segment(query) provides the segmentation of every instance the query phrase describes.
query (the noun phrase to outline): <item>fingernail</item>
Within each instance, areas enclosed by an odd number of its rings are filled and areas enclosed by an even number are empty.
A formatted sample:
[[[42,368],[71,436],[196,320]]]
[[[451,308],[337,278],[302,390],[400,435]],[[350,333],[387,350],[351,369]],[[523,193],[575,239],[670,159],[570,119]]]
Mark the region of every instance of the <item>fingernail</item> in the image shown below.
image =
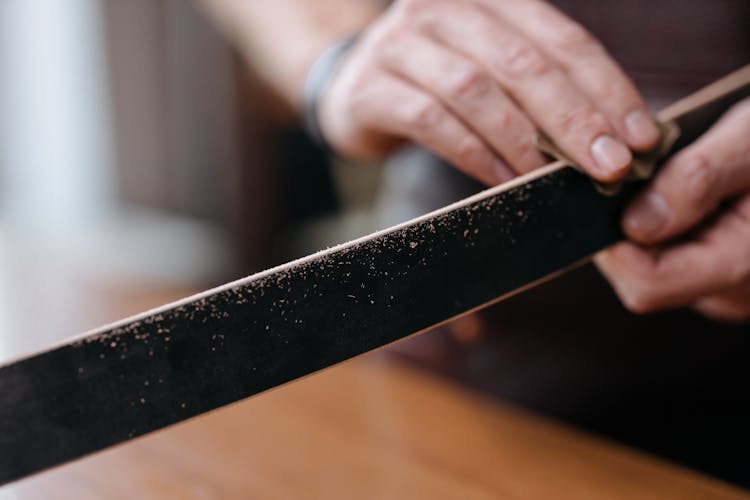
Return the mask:
[[[625,124],[626,130],[632,144],[646,148],[654,145],[659,140],[660,132],[652,119],[644,110],[637,110],[628,114],[625,119]]]
[[[655,191],[650,191],[645,194],[637,198],[628,209],[624,217],[624,225],[627,232],[632,235],[641,238],[651,238],[657,236],[667,221],[670,210],[669,206],[663,197]]]
[[[496,158],[493,162],[492,166],[493,174],[497,182],[498,183],[502,183],[511,179],[516,176],[513,171],[505,162],[501,160]]]
[[[607,135],[602,135],[595,140],[591,146],[591,154],[600,170],[606,174],[611,174],[623,169],[629,165],[632,160],[632,155],[629,149],[622,143]]]

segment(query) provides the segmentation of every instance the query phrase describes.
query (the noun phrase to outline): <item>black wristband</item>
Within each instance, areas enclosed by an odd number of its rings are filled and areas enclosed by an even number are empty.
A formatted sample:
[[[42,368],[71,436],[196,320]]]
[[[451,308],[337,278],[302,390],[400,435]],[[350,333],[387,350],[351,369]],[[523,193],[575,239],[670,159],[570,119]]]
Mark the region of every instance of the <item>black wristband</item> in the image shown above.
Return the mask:
[[[326,141],[321,129],[318,115],[320,98],[338,67],[341,60],[356,41],[356,37],[351,37],[332,44],[323,51],[313,64],[308,72],[303,89],[303,113],[304,125],[308,133],[316,143],[330,151],[331,149]]]

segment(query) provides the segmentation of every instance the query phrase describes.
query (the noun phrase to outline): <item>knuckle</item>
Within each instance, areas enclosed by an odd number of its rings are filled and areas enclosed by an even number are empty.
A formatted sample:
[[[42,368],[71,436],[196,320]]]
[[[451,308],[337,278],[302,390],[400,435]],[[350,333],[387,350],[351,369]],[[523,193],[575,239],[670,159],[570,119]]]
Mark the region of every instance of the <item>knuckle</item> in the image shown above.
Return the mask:
[[[452,77],[448,79],[446,91],[448,97],[453,100],[462,101],[468,98],[475,98],[487,95],[491,88],[492,82],[489,76],[483,69],[476,65],[472,64],[466,64],[454,71]]]
[[[618,291],[621,300],[626,309],[637,314],[644,314],[655,310],[657,306],[656,298],[649,283],[648,279],[643,276],[643,270],[637,271],[630,277],[625,286],[621,287]]]
[[[442,107],[439,102],[429,97],[425,97],[424,99],[418,100],[407,110],[405,120],[407,125],[418,130],[429,129],[433,128],[440,122],[443,117],[444,112]]]
[[[494,119],[496,123],[496,127],[498,132],[502,133],[506,133],[513,130],[515,120],[513,114],[508,107],[504,107],[506,108],[501,108],[495,111],[494,115]]]
[[[725,276],[725,286],[730,289],[739,288],[747,284],[750,277],[750,260],[747,258],[750,257],[750,247],[739,254],[740,258],[717,259],[714,264],[719,268],[714,271],[720,276]],[[737,243],[738,247],[744,243]]]
[[[399,49],[399,39],[400,35],[392,28],[386,28],[374,35],[368,42],[367,49],[367,53],[374,62],[382,64],[385,68],[392,68],[397,67],[403,56]]]
[[[729,288],[733,288],[738,287],[747,282],[748,278],[748,270],[747,266],[745,262],[733,262],[729,267],[727,274],[727,283]]]
[[[482,143],[476,138],[472,136],[468,136],[458,142],[456,149],[456,153],[457,157],[467,161],[468,162],[473,163],[482,158],[485,153],[485,149]]]
[[[684,180],[684,194],[694,207],[705,207],[714,204],[714,187],[718,180],[718,169],[714,168],[708,156],[699,151],[686,157],[681,176]]]
[[[496,62],[497,69],[501,72],[515,78],[522,78],[539,77],[551,70],[551,66],[547,59],[534,47],[528,42],[522,38],[518,37],[512,39],[497,51]]]
[[[358,80],[351,84],[350,88],[344,90],[341,95],[336,99],[331,101],[337,103],[339,107],[345,110],[345,114],[358,121],[364,121],[369,113],[365,112],[369,110],[367,104],[372,93],[366,84]]]
[[[536,164],[539,157],[539,152],[535,145],[529,140],[518,140],[513,146],[519,162],[525,164],[532,165],[532,166]]]
[[[623,293],[621,297],[623,304],[628,310],[636,314],[646,314],[655,310],[656,308],[656,303],[652,296],[643,289],[637,289]]]
[[[605,117],[599,112],[587,104],[583,104],[562,110],[556,117],[557,125],[566,135],[582,139],[586,142],[589,142],[599,135],[608,131],[608,123]]]
[[[373,71],[356,72],[348,78],[334,81],[331,86],[331,92],[336,87],[339,91],[336,100],[342,105],[347,105],[351,110],[370,109],[373,100],[379,98],[381,93],[381,88],[379,84],[382,80],[377,72]]]
[[[624,306],[630,311],[637,314],[643,314],[651,312],[657,309],[659,305],[658,298],[654,284],[658,282],[661,278],[657,266],[649,263],[642,262],[641,264],[632,266],[627,281],[620,291],[620,296]]]
[[[485,146],[479,139],[474,136],[469,135],[458,141],[454,152],[456,160],[459,164],[465,165],[472,173],[480,173],[483,169],[488,167],[491,158]]]

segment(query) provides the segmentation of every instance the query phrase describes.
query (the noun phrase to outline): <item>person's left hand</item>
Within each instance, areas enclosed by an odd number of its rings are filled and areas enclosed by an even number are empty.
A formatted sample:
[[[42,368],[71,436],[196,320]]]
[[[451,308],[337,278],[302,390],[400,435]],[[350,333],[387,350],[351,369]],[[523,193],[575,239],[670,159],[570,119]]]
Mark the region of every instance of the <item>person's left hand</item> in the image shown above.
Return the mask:
[[[647,189],[630,204],[622,219],[623,228],[630,240],[602,252],[595,259],[597,265],[613,286],[626,307],[635,312],[642,313],[673,307],[690,305],[705,314],[718,319],[738,321],[750,319],[750,99],[746,99],[731,110],[700,139],[674,156],[664,167]]]

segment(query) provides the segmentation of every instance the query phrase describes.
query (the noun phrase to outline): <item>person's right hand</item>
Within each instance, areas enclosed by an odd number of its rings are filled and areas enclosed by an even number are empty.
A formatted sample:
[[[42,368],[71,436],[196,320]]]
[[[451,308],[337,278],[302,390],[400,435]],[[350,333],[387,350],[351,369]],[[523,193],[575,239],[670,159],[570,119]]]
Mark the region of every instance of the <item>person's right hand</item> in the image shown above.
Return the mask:
[[[358,157],[382,155],[405,141],[421,144],[485,184],[496,184],[545,164],[544,158],[534,146],[535,131],[544,130],[566,154],[597,180],[612,181],[624,175],[631,160],[630,150],[647,150],[658,141],[659,133],[636,89],[599,43],[582,27],[542,0],[398,0],[362,34],[329,83],[319,103],[319,121],[326,140],[338,153]]]

